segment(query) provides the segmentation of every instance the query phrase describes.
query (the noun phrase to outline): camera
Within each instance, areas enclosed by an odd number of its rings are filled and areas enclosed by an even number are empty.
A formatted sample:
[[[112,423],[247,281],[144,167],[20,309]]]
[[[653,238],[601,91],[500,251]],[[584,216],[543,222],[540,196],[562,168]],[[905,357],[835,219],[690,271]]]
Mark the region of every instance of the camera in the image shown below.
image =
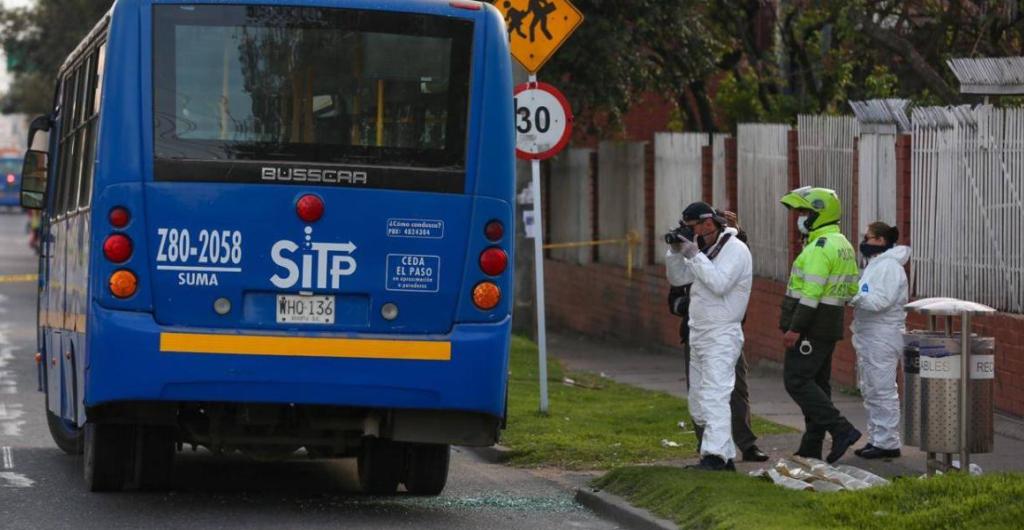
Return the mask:
[[[692,227],[688,226],[680,226],[663,235],[665,243],[670,245],[680,243],[684,240],[693,241],[694,237],[694,232]]]

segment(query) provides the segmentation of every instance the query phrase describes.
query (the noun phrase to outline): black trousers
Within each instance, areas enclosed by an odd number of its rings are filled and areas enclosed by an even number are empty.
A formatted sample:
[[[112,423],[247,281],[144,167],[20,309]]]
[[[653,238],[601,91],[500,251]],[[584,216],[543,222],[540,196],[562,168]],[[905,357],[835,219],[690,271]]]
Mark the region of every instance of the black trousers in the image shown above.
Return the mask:
[[[753,432],[751,426],[751,417],[749,401],[749,392],[746,378],[748,366],[742,352],[736,364],[735,385],[730,400],[732,427],[732,433],[734,444],[743,452],[756,444],[757,437]],[[687,378],[687,390],[690,386],[689,377],[690,355],[690,347],[688,343],[684,343],[684,355]],[[695,424],[694,427],[699,447],[702,439],[703,429]]]
[[[811,340],[812,352],[804,356],[799,350],[799,346],[805,337],[801,337],[795,348],[786,349],[784,364],[784,381],[787,392],[800,408],[805,418],[805,430],[797,455],[821,459],[824,439],[826,432],[836,435],[853,427],[840,413],[831,400],[831,388],[830,384],[832,357],[836,342]]]

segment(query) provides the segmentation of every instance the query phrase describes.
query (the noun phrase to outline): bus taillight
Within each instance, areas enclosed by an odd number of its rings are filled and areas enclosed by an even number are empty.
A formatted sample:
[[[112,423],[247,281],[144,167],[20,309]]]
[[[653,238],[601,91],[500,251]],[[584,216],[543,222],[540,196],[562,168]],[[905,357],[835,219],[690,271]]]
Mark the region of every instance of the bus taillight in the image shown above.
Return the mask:
[[[114,272],[109,279],[109,288],[114,296],[120,298],[127,298],[135,294],[137,287],[137,278],[133,272],[123,269]]]
[[[501,292],[499,287],[495,284],[491,282],[481,282],[473,289],[473,301],[476,306],[483,310],[490,310],[497,306],[501,298]]]
[[[131,218],[130,213],[125,207],[115,207],[109,212],[108,219],[111,225],[116,228],[124,228],[129,222]]]
[[[132,242],[128,237],[122,234],[112,234],[106,238],[103,244],[103,251],[106,258],[113,263],[122,263],[130,258],[132,253]]]
[[[318,197],[312,194],[308,194],[301,197],[296,204],[296,211],[298,216],[305,222],[310,223],[318,221],[322,216],[324,212],[324,205],[322,200]]]
[[[499,241],[503,238],[504,232],[504,225],[499,221],[493,220],[488,222],[484,230],[486,238],[490,241],[495,242]]]
[[[507,266],[508,256],[502,249],[496,247],[492,247],[483,251],[480,256],[480,266],[482,271],[489,276],[496,276],[504,272]]]
[[[6,179],[7,183],[10,184],[14,184],[16,179],[15,175],[13,174],[7,174]]]

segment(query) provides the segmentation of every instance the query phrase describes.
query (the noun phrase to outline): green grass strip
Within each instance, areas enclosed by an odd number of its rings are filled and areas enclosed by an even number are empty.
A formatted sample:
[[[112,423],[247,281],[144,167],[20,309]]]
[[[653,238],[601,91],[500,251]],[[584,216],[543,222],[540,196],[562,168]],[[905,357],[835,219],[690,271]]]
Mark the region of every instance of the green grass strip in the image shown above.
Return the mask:
[[[787,490],[764,480],[751,478],[742,474],[692,471],[671,467],[619,467],[594,482],[595,486],[625,498],[630,502],[676,522],[681,528],[722,529],[733,528],[786,529],[809,528],[845,528],[858,529],[889,528],[912,529],[1019,528],[1024,524],[1024,475],[998,474],[974,477],[953,474],[924,480],[912,478],[897,480],[890,485],[856,492],[820,493]]]
[[[548,362],[549,400],[549,415],[540,415],[537,349],[535,343],[520,337],[513,337],[510,365],[509,421],[501,442],[511,449],[511,464],[528,467],[551,466],[569,469],[610,469],[626,465],[685,459],[695,456],[696,442],[694,435],[679,429],[677,423],[683,419],[692,430],[692,424],[685,401],[662,392],[654,392],[623,384],[592,374],[567,372],[555,361]],[[793,432],[787,428],[755,417],[753,428],[758,435]],[[681,444],[678,448],[661,447],[663,438]],[[574,385],[563,384],[565,376],[575,381]]]

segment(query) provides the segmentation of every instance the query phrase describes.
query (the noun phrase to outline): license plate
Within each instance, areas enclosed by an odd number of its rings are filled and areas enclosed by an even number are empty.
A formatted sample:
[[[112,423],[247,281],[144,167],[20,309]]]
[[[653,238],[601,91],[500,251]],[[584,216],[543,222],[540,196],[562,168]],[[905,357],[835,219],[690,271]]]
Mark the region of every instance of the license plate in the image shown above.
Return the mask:
[[[333,324],[335,320],[335,297],[330,295],[277,295],[276,323],[307,324]]]

